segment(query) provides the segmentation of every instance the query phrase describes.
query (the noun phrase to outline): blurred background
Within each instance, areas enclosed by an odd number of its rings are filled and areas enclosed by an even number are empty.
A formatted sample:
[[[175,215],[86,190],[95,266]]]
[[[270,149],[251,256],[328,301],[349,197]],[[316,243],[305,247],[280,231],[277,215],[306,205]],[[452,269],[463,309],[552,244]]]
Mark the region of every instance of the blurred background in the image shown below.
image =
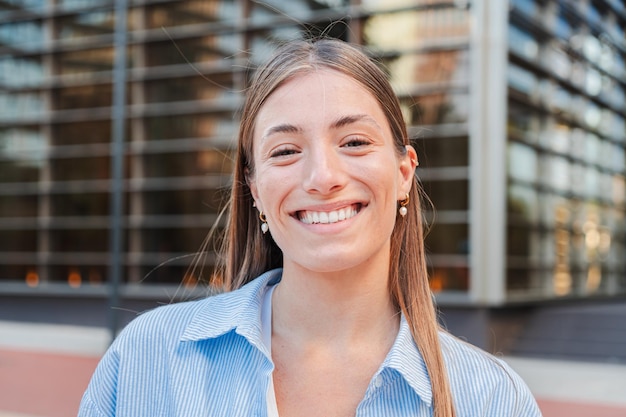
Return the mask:
[[[491,352],[504,355],[531,386],[546,416],[626,415],[626,35],[626,7],[623,0],[229,0],[0,0],[0,416],[54,417],[74,414],[93,368],[113,335],[138,313],[158,305],[207,295],[217,241],[204,241],[211,227],[225,225],[217,216],[227,197],[242,94],[255,66],[269,55],[278,43],[289,39],[328,36],[360,44],[385,65],[399,98],[421,163],[417,173],[435,206],[425,214],[433,225],[426,239],[431,285],[441,309],[441,320],[450,331]],[[61,387],[56,380],[62,375],[69,381]]]

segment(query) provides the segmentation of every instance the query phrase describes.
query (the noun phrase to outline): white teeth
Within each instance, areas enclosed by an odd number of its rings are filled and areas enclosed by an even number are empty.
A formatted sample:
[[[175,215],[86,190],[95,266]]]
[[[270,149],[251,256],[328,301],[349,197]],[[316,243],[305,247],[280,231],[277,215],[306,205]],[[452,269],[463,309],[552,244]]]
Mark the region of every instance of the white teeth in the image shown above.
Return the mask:
[[[346,208],[343,208],[335,211],[325,212],[305,211],[300,213],[299,217],[302,222],[306,224],[315,224],[319,223],[324,224],[335,223],[341,221],[346,220],[356,215],[358,211],[355,207],[350,207]]]

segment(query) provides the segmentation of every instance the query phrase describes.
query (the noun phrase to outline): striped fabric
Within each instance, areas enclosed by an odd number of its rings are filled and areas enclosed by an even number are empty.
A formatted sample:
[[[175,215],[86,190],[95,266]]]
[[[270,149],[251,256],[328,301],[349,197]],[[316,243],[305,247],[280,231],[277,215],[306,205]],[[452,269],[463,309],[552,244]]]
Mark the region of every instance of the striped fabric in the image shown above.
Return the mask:
[[[239,290],[198,301],[169,305],[144,314],[127,326],[103,357],[83,397],[79,412],[79,417],[228,416],[267,416],[266,395],[268,382],[273,366],[270,355],[262,341],[260,310],[265,286],[279,282],[281,270],[274,270],[263,275]],[[442,332],[441,339],[459,417],[502,417],[509,416],[532,417],[541,415],[535,401],[523,381],[503,362]],[[358,417],[403,416],[432,416],[432,393],[424,363],[411,337],[406,320],[402,319],[398,336],[386,359],[372,379],[356,413]]]

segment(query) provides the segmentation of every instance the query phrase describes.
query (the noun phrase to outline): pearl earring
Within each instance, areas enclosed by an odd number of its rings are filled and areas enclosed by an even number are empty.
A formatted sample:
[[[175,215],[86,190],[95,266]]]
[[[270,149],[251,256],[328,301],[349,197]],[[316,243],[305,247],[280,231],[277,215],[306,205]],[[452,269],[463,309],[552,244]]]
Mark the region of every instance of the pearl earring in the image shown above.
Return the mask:
[[[407,193],[405,199],[399,202],[400,206],[399,211],[398,209],[399,214],[403,217],[405,217],[408,212],[408,210],[406,207],[408,204],[410,199],[409,198],[409,194]]]
[[[261,229],[264,235],[269,229],[269,225],[268,225],[266,217],[263,212],[260,212],[259,214],[259,218],[261,221]]]

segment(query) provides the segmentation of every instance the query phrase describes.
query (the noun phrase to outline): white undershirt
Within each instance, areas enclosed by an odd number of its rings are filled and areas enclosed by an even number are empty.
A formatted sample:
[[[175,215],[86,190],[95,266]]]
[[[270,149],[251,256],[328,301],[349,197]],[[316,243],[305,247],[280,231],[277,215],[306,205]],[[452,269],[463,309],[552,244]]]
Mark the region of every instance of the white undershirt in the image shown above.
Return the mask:
[[[273,285],[268,287],[263,300],[261,312],[261,323],[263,343],[264,343],[271,355],[272,349],[271,351],[272,317],[272,294],[276,286],[277,285]],[[267,393],[267,405],[268,417],[279,417],[277,407],[273,378],[273,374],[270,375]]]

